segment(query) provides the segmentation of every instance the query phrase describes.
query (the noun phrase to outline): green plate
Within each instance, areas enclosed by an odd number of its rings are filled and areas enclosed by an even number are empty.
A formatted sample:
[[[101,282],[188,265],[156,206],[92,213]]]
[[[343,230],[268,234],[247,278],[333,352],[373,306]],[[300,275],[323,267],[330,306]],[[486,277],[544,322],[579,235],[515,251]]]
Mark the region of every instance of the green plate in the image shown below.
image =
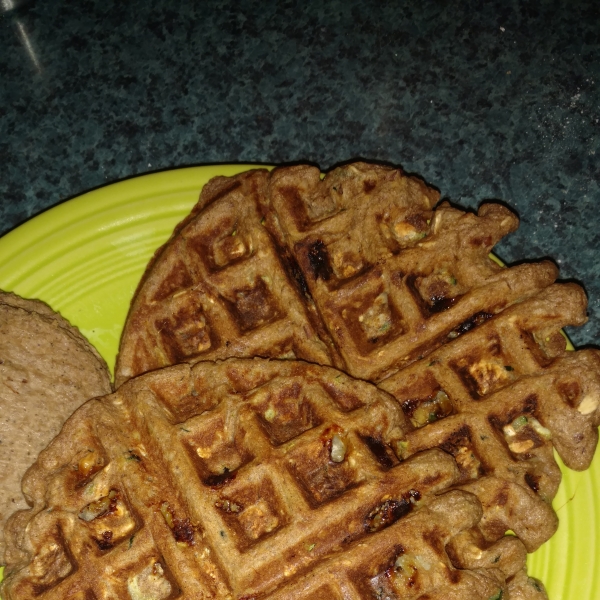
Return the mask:
[[[150,257],[169,236],[175,226],[197,201],[200,189],[213,176],[234,174],[249,169],[252,165],[217,165],[180,169],[142,176],[104,187],[63,203],[32,219],[0,239],[0,288],[28,298],[41,298],[77,326],[96,347],[112,369],[116,357],[120,335],[132,295]],[[583,473],[575,473],[563,468],[564,479],[554,504],[560,519],[559,530],[551,540],[529,558],[529,571],[544,582],[552,599],[594,600],[600,588],[600,569],[596,569],[600,546],[600,459],[597,455],[591,469]]]

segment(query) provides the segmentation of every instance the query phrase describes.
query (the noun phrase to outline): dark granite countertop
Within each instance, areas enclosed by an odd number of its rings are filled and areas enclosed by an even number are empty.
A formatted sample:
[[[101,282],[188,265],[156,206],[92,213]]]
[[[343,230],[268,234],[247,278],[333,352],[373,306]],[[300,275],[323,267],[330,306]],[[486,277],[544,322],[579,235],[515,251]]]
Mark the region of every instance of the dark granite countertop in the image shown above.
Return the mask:
[[[597,1],[379,2],[348,0],[300,3],[270,0],[205,1],[198,2],[78,0],[36,0],[0,15],[0,235],[47,208],[90,189],[135,175],[184,165],[239,162],[282,163],[308,160],[325,169],[354,158],[391,162],[423,176],[454,203],[474,208],[487,199],[503,200],[521,216],[521,228],[498,245],[497,252],[507,262],[551,256],[561,268],[561,278],[583,281],[590,297],[590,324],[569,333],[577,345],[600,341],[600,217],[596,208],[600,201],[600,5]],[[0,10],[9,8],[17,0],[1,0]]]

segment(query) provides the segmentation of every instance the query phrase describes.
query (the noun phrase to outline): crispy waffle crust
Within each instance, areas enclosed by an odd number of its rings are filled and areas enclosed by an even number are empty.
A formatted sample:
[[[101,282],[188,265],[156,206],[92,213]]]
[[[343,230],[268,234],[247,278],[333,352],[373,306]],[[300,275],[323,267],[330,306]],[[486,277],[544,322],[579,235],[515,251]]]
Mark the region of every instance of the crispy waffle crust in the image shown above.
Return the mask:
[[[292,357],[339,367],[353,376],[378,382],[448,341],[452,332],[462,333],[513,304],[534,295],[554,281],[558,270],[548,261],[503,269],[488,257],[491,247],[519,225],[516,216],[500,204],[483,205],[476,216],[443,203],[433,210],[440,193],[396,169],[357,162],[333,171],[321,181],[318,168],[306,166],[250,171],[232,178],[217,177],[204,186],[198,205],[151,262],[135,296],[123,333],[116,371],[116,385],[137,374],[179,362],[242,356]]]
[[[414,429],[394,398],[369,383],[357,381],[334,369],[295,361],[231,359],[218,363],[185,364],[150,373],[126,383],[113,395],[88,402],[68,420],[62,431],[27,474],[22,485],[33,509],[14,515],[7,527],[10,562],[2,588],[3,599],[200,598],[358,598],[455,599],[524,598],[545,598],[544,590],[524,573],[525,550],[515,537],[500,537],[491,553],[472,551],[483,543],[478,525],[484,512],[475,494],[457,487],[465,481],[461,464],[449,453],[433,447],[403,459],[404,442]],[[456,568],[470,550],[475,566]]]
[[[111,392],[110,374],[105,362],[79,331],[42,301],[25,299],[10,293],[0,291],[0,488],[2,492],[0,499],[0,565],[4,559],[4,525],[10,514],[27,506],[21,491],[21,479],[38,454],[60,430],[66,418],[85,401],[92,397],[105,395]]]
[[[561,328],[586,322],[586,297],[579,285],[554,283],[558,269],[548,261],[503,268],[488,256],[493,245],[519,225],[516,216],[501,204],[483,204],[476,216],[438,202],[439,194],[419,180],[388,167],[357,163],[338,168],[321,179],[318,169],[306,166],[250,171],[231,178],[215,178],[206,185],[195,208],[151,262],[136,294],[124,331],[116,372],[117,385],[134,375],[173,363],[238,356],[263,356],[297,358],[335,366],[356,377],[376,382],[399,401],[413,428],[404,439],[403,457],[435,446],[453,455],[461,467],[461,486],[479,497],[485,511],[477,533],[463,536],[464,547],[453,541],[454,560],[466,566],[480,564],[482,548],[496,543],[508,528],[517,532],[529,552],[551,537],[558,523],[551,504],[561,477],[553,456],[553,446],[570,468],[581,470],[589,466],[597,441],[600,364],[597,350],[568,353]]]

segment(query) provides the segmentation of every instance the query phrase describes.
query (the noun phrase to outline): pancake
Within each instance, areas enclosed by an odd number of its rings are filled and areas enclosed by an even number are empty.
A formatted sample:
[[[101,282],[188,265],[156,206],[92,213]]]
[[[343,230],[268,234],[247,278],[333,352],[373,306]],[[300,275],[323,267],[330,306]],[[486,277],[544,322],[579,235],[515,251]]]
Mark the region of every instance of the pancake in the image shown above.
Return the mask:
[[[3,493],[0,502],[0,563],[4,555],[4,524],[9,515],[16,510],[25,508],[27,504],[21,492],[21,480],[26,470],[59,431],[67,417],[87,399],[111,392],[110,376],[105,362],[79,331],[42,301],[27,300],[10,293],[0,292],[0,487]]]

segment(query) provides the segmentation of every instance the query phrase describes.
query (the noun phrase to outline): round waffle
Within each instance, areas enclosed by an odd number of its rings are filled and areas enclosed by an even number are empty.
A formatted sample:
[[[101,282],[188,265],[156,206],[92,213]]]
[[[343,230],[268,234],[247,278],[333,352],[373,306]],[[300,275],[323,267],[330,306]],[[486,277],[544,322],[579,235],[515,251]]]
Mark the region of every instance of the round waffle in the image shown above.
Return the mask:
[[[558,270],[548,261],[503,269],[488,257],[492,246],[519,224],[516,216],[500,204],[483,205],[476,217],[443,203],[433,210],[440,194],[416,178],[404,175],[400,170],[357,162],[330,172],[322,181],[318,169],[306,166],[250,171],[234,177],[216,177],[203,188],[199,202],[151,262],[138,288],[123,332],[115,377],[117,385],[137,374],[179,362],[223,358],[230,356],[296,358],[337,366],[356,377],[378,381],[450,340],[453,332],[463,333],[514,303],[535,294],[555,280]]]
[[[483,510],[475,494],[455,488],[461,481],[461,469],[452,455],[433,448],[400,461],[402,444],[412,426],[395,399],[372,385],[352,379],[335,369],[293,361],[231,359],[220,363],[204,362],[158,370],[125,383],[115,394],[88,402],[74,414],[25,477],[22,487],[33,502],[33,509],[14,515],[8,527],[13,559],[2,587],[4,600],[27,598],[300,598],[466,598],[487,600],[520,589],[545,597],[524,574],[525,551],[514,536],[503,537],[494,549],[495,563],[470,569],[456,568],[453,561],[465,560],[465,552],[477,549],[477,528]]]

